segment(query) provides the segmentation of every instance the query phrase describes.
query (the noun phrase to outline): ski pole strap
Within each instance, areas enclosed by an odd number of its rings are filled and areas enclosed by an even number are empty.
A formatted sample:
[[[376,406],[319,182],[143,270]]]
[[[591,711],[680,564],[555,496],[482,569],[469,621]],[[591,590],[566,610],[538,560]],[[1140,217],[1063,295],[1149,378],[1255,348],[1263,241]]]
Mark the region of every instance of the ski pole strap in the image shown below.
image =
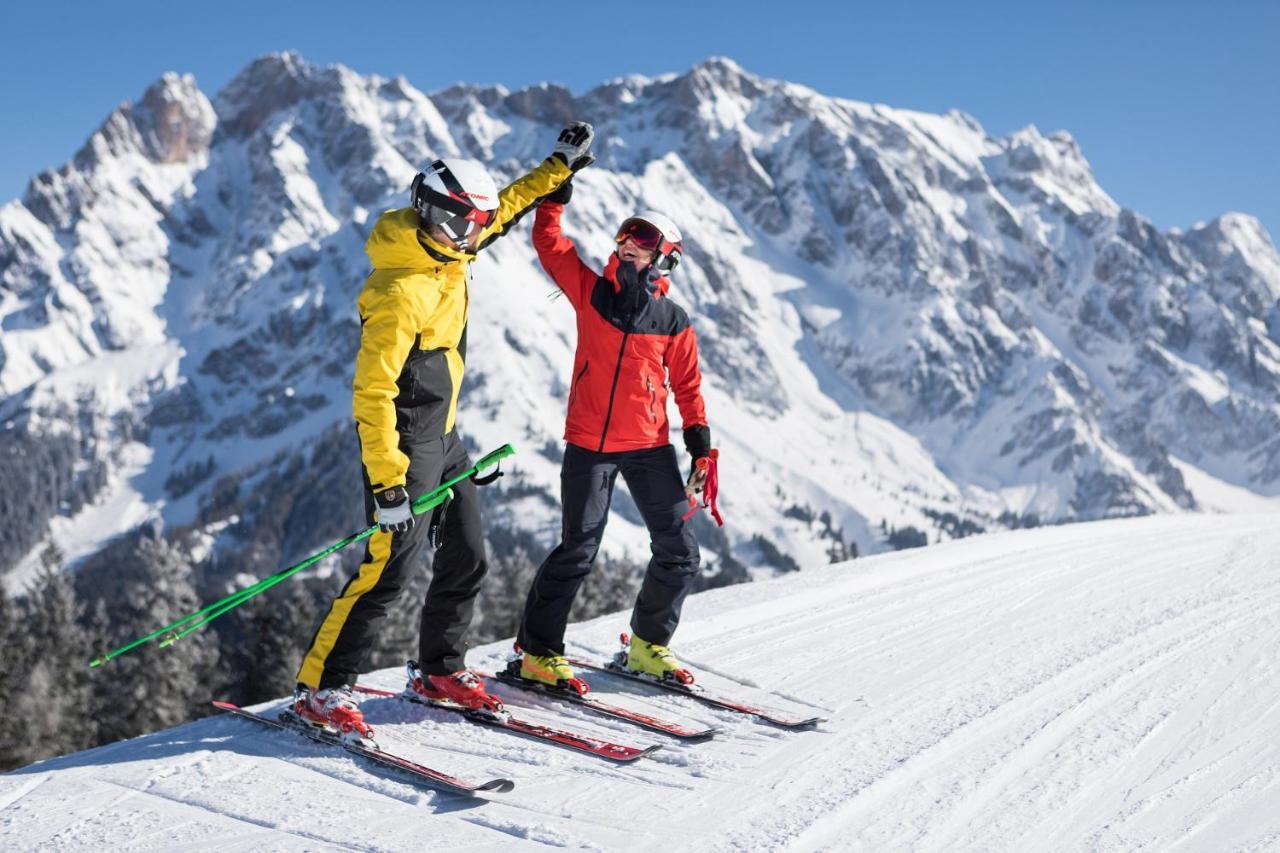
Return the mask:
[[[515,453],[513,446],[508,443],[484,456],[473,467],[471,477],[474,483],[479,486],[484,486],[490,484],[503,475],[500,464],[502,459]],[[479,474],[486,468],[495,465],[495,471],[491,474],[483,477]]]
[[[682,521],[687,521],[702,507],[708,508],[717,525],[722,527],[724,523],[717,504],[718,496],[718,449],[712,449],[708,456],[699,458],[695,464],[706,471],[706,477],[703,485],[702,494],[703,500],[700,505],[695,495],[689,497],[690,509],[682,516]]]
[[[448,497],[435,508],[431,518],[428,533],[428,539],[434,549],[441,548],[445,520],[452,498],[452,488]]]
[[[499,478],[504,475],[499,463],[493,473],[482,477],[478,475],[478,471],[472,477],[473,482],[478,486],[485,486],[491,484]]]
[[[514,447],[508,443],[482,457],[473,467],[474,472],[478,473],[491,466],[498,465],[502,459],[515,453]]]

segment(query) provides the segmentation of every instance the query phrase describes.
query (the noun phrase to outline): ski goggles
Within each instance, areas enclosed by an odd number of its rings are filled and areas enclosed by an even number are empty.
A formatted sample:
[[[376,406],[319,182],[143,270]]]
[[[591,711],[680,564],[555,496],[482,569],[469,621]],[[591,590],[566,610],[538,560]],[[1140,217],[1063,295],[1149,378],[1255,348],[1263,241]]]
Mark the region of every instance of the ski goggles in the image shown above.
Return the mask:
[[[622,244],[629,238],[640,248],[647,251],[657,250],[663,241],[663,236],[661,231],[649,222],[636,218],[629,218],[622,223],[615,238],[617,244]]]
[[[460,243],[468,242],[493,221],[496,211],[480,210],[460,201],[438,193],[431,192],[428,196],[430,204],[427,213],[427,219],[430,225],[439,227],[454,240]]]

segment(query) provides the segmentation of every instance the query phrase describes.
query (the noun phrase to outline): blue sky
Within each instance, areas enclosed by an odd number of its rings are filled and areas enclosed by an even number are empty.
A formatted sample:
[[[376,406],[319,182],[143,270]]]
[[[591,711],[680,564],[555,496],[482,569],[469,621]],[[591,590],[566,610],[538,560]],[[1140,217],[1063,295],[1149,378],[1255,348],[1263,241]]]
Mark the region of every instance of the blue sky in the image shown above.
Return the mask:
[[[1183,227],[1232,209],[1253,214],[1280,240],[1280,2],[1199,2],[923,3],[706,2],[615,4],[489,2],[468,7],[463,2],[362,6],[321,0],[304,3],[16,3],[0,2],[0,201],[19,196],[34,173],[64,163],[119,101],[135,98],[165,70],[190,72],[211,95],[257,55],[292,47],[316,64],[343,63],[362,73],[401,74],[426,92],[457,82],[500,83],[512,89],[543,80],[562,83],[579,93],[620,74],[681,71],[711,55],[730,56],[752,73],[806,84],[826,94],[934,112],[957,107],[975,116],[990,133],[1003,135],[1032,122],[1045,132],[1065,128],[1077,138],[1105,190],[1162,227]]]

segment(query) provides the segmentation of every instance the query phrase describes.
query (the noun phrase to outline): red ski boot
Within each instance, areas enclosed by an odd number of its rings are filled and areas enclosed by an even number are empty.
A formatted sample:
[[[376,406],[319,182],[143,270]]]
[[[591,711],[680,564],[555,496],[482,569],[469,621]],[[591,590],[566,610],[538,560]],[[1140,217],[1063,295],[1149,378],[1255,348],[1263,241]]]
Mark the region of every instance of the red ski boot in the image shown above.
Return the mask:
[[[374,741],[374,729],[366,724],[351,687],[344,685],[337,687],[318,690],[300,687],[296,692],[291,711],[300,719],[317,727],[332,730],[345,737],[351,737],[370,742]]]
[[[431,701],[449,703],[500,719],[505,719],[508,715],[501,701],[495,696],[488,694],[481,678],[469,670],[465,669],[446,675],[423,674],[415,661],[408,661],[407,668],[408,683],[405,689]]]

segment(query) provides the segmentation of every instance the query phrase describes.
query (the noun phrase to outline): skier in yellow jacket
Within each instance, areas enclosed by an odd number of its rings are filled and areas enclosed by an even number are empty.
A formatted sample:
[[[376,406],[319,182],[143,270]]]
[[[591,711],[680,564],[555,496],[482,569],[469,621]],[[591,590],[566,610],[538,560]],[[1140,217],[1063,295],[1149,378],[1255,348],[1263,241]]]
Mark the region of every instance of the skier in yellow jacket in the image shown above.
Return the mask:
[[[328,609],[316,631],[298,674],[293,712],[313,724],[361,735],[369,733],[351,689],[387,610],[409,580],[428,537],[426,518],[414,520],[410,502],[473,465],[454,428],[466,351],[469,263],[539,201],[591,160],[592,126],[574,121],[561,132],[550,157],[500,192],[481,164],[457,159],[438,160],[413,180],[411,207],[389,211],[379,218],[365,246],[373,268],[360,295],[361,342],[356,361],[353,408],[358,429],[365,481],[366,514],[380,529],[369,538],[363,563]],[[409,687],[430,698],[444,699],[480,710],[501,711],[501,706],[463,662],[474,601],[487,568],[475,483],[463,479],[440,520],[432,578],[422,611],[417,662],[410,665]]]

